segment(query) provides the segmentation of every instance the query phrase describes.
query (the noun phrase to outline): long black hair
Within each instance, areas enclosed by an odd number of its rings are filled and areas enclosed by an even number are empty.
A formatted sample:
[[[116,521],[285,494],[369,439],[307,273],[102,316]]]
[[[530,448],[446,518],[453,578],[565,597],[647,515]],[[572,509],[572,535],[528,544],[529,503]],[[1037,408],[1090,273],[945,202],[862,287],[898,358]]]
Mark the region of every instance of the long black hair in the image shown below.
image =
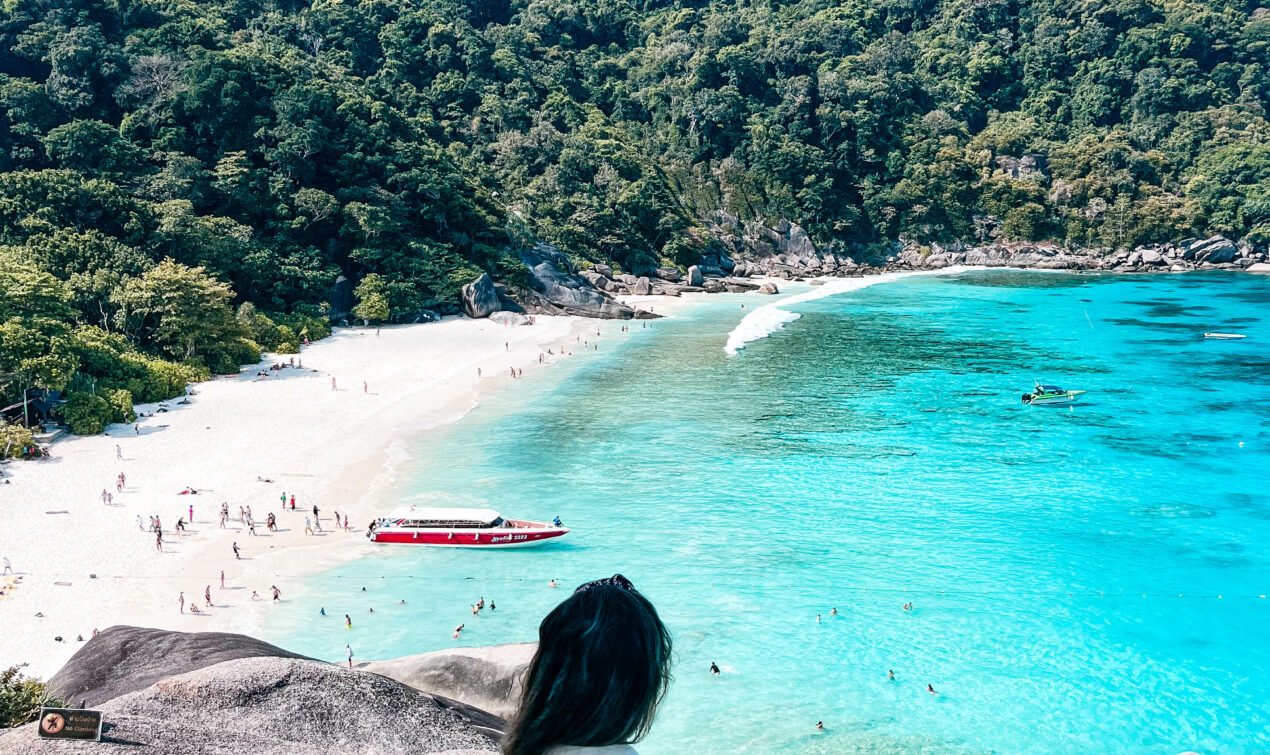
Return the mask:
[[[545,617],[539,628],[539,646],[527,670],[520,707],[501,745],[505,755],[540,755],[556,745],[599,746],[637,742],[647,735],[670,680],[671,638],[652,604],[622,575],[583,585]]]

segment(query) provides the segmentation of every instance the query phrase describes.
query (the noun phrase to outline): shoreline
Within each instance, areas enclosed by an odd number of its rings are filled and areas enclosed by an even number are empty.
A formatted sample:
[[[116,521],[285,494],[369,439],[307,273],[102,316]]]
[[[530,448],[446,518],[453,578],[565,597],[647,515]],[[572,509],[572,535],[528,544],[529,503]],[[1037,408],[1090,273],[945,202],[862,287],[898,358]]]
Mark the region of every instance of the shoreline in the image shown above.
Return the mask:
[[[363,536],[366,522],[381,512],[417,437],[460,420],[492,390],[513,390],[504,368],[511,363],[522,369],[555,364],[557,356],[538,366],[537,355],[591,330],[613,328],[613,323],[592,318],[539,316],[534,326],[504,326],[487,319],[450,318],[438,323],[370,328],[341,328],[297,354],[305,370],[285,370],[280,377],[252,377],[277,357],[192,387],[193,404],[139,420],[140,436],[129,426],[112,425],[105,434],[58,440],[50,461],[14,463],[9,468],[13,485],[0,485],[0,512],[13,536],[0,539],[0,555],[7,555],[24,582],[0,600],[0,636],[21,638],[0,645],[0,669],[26,662],[29,675],[47,678],[96,630],[118,623],[185,631],[228,631],[257,635],[267,616],[270,585],[278,585],[284,602],[300,581],[374,552]],[[823,289],[804,281],[753,279],[796,287],[747,312],[728,337],[740,330],[748,317],[789,304],[917,275],[1014,268],[959,266],[951,268],[841,278],[819,276]],[[653,295],[620,297],[622,302],[647,306],[669,317],[715,297],[714,293],[688,292],[676,297]],[[339,397],[362,399],[360,371],[368,376],[370,408],[333,407],[329,377],[340,379]],[[152,513],[162,516],[166,553],[156,554],[153,534],[132,528]],[[128,476],[128,487],[110,507],[100,503],[100,492],[121,468]],[[202,608],[204,587],[210,585],[214,607],[196,616],[178,611],[178,593]],[[196,520],[185,536],[173,533],[173,523],[193,502]],[[252,537],[236,517],[238,506],[252,506],[259,536]],[[325,532],[304,536],[304,520],[317,503]],[[275,504],[280,493],[297,496],[296,511],[277,511]],[[332,532],[333,511],[349,516],[351,532]],[[428,370],[430,357],[446,363],[444,370],[419,381],[414,373]],[[224,500],[230,507],[228,530],[219,529],[215,511]],[[110,549],[80,547],[102,536],[123,545]],[[270,510],[278,514],[279,533],[267,533],[263,521]],[[177,495],[188,484],[202,488],[198,496]],[[243,561],[232,557],[231,541],[243,548]],[[746,342],[778,332],[786,321]],[[114,445],[123,447],[124,461],[115,461]],[[169,433],[181,435],[177,444],[164,442]],[[330,411],[315,421],[311,409]],[[1074,275],[1076,270],[1033,270]],[[289,436],[294,428],[304,433],[298,441]],[[394,397],[379,400],[379,387]],[[222,568],[227,590],[218,588]],[[275,423],[260,428],[262,417]]]
[[[0,514],[6,523],[0,554],[9,558],[20,581],[0,601],[0,668],[24,664],[29,675],[48,679],[98,629],[121,623],[182,631],[230,631],[251,634],[264,622],[272,585],[278,585],[284,600],[295,581],[370,552],[363,528],[381,510],[385,493],[393,487],[411,438],[461,419],[491,391],[512,389],[507,369],[530,370],[560,361],[558,354],[539,365],[539,355],[602,323],[580,317],[539,317],[534,325],[505,326],[486,319],[448,318],[440,323],[369,328],[341,328],[295,355],[303,369],[286,369],[265,379],[254,376],[276,360],[286,363],[291,355],[270,355],[260,363],[191,387],[191,406],[171,402],[137,407],[148,415],[133,425],[111,425],[104,434],[58,439],[50,460],[10,464],[7,485],[0,485]],[[163,523],[164,553],[157,553],[154,535],[143,527],[155,513]],[[304,522],[316,504],[324,532],[304,535]],[[238,507],[252,507],[257,536],[238,520]],[[195,517],[183,535],[173,526],[193,505]],[[348,517],[351,532],[334,531],[334,511]],[[296,511],[278,509],[281,494],[296,495]],[[278,532],[268,532],[263,522],[270,511],[277,515]],[[219,528],[220,504],[230,505],[227,529]],[[115,477],[122,470],[127,486],[116,494]],[[204,588],[210,587],[213,608],[204,608]],[[116,496],[110,506],[100,499],[105,489]],[[243,552],[239,561],[230,548],[235,541]],[[187,486],[199,489],[196,495],[180,495]]]

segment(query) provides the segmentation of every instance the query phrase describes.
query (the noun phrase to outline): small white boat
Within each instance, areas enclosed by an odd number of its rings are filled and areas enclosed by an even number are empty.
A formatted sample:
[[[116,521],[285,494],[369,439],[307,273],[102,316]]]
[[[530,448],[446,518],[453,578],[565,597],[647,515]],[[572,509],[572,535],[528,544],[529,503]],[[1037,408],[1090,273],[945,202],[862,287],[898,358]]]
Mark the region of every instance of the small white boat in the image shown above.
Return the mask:
[[[1246,335],[1233,333],[1211,332],[1204,332],[1204,338],[1209,339],[1230,340],[1246,338]]]
[[[1043,384],[1038,381],[1032,393],[1023,394],[1022,399],[1023,404],[1042,406],[1073,403],[1080,400],[1080,396],[1087,392],[1083,390],[1066,390],[1057,386]]]

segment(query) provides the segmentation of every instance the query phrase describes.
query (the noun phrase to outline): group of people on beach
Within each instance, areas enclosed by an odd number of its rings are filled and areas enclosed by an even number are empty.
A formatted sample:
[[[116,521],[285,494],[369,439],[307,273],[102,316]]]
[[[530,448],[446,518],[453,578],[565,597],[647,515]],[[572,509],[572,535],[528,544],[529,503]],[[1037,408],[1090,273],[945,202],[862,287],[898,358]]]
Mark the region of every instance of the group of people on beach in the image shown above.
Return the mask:
[[[302,361],[293,356],[285,363],[280,362],[272,365],[265,369],[259,370],[254,377],[261,378],[269,378],[271,372],[275,376],[280,375],[282,370],[289,368],[303,369]]]

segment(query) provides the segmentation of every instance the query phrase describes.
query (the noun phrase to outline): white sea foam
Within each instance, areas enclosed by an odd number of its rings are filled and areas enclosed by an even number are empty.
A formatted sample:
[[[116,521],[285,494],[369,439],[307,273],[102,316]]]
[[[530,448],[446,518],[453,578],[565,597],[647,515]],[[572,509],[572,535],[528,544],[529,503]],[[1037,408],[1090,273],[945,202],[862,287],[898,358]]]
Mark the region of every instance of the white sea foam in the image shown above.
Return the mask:
[[[915,275],[932,274],[956,274],[972,268],[965,266],[955,266],[938,270],[894,272],[858,278],[831,279],[823,285],[802,293],[786,297],[760,307],[748,313],[729,334],[724,350],[730,355],[734,355],[748,344],[768,336],[801,317],[798,313],[789,311],[786,307],[844,293],[860,290],[877,284]]]

